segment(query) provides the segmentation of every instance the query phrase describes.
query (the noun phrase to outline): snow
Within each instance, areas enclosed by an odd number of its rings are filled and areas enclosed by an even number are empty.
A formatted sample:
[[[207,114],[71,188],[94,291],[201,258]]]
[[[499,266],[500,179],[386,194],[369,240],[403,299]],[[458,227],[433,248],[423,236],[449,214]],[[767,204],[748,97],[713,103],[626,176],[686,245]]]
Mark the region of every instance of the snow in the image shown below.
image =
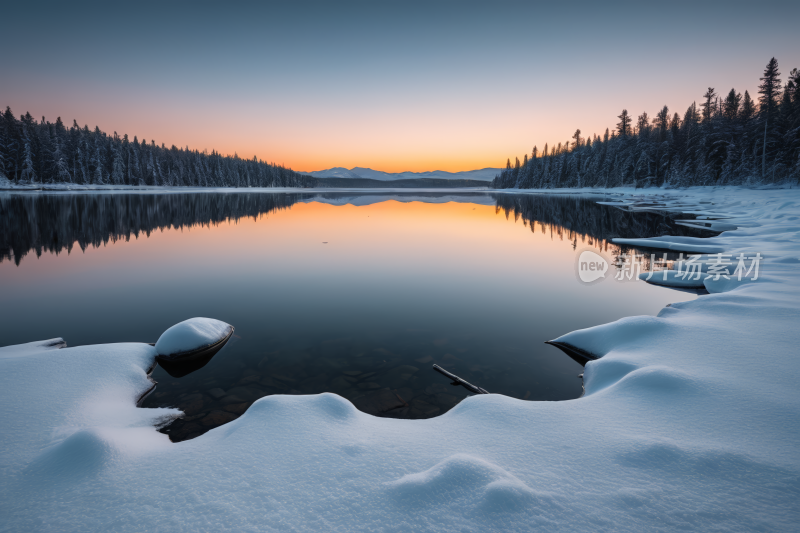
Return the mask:
[[[661,239],[663,238],[655,239],[616,238],[612,241],[617,244],[625,244],[631,246],[648,247],[680,252],[687,252],[697,254],[711,254],[724,252],[726,250],[719,246],[709,245],[705,244],[706,239],[686,237],[676,237],[669,241]]]
[[[38,341],[7,347],[0,347],[0,358],[12,358],[21,357],[33,353],[37,353],[42,351],[58,349],[66,347],[66,342],[61,338],[55,338],[47,340]]]
[[[303,173],[318,178],[343,178],[358,179],[363,177],[343,167],[334,167],[329,169],[318,171]]]
[[[680,271],[676,270],[668,270],[656,271],[652,273],[642,273],[638,276],[640,280],[645,281],[654,285],[659,285],[676,288],[699,289],[705,289],[704,280],[706,276],[703,272],[702,268],[698,268],[699,274],[695,274],[687,275],[685,270]]]
[[[600,357],[585,366],[585,396],[564,402],[527,402],[493,394],[471,397],[438,418],[414,421],[374,418],[335,394],[266,397],[254,403],[243,416],[190,441],[173,444],[151,427],[176,415],[175,410],[135,408],[136,399],[152,385],[145,375],[157,352],[146,344],[118,344],[55,349],[47,343],[6,348],[0,354],[0,513],[3,531],[296,531],[675,531],[795,531],[800,517],[800,457],[796,451],[800,430],[800,347],[800,192],[793,190],[718,189],[637,191],[620,196],[622,201],[657,200],[671,209],[727,218],[739,228],[706,240],[729,253],[761,253],[765,258],[758,281],[706,280],[707,295],[664,308],[657,317],[632,317],[564,335],[559,340]],[[666,243],[688,242],[666,236],[655,239]]]
[[[200,317],[196,317],[179,323],[166,330],[159,338],[155,345],[155,349],[159,355],[169,357],[196,350],[216,344],[230,335],[233,330],[232,326],[219,320]]]

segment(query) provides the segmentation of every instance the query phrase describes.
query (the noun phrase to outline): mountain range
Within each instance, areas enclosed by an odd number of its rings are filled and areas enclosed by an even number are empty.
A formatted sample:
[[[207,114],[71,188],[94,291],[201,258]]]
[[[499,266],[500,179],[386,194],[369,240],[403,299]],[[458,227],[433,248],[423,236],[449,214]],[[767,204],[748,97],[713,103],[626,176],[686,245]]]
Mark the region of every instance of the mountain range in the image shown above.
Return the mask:
[[[499,168],[486,168],[468,171],[456,172],[450,172],[438,170],[423,172],[411,172],[389,173],[361,167],[355,167],[349,170],[341,166],[328,169],[303,173],[318,178],[348,178],[359,179],[363,178],[382,181],[389,181],[405,179],[431,178],[436,179],[464,179],[486,181],[490,181],[503,170]]]

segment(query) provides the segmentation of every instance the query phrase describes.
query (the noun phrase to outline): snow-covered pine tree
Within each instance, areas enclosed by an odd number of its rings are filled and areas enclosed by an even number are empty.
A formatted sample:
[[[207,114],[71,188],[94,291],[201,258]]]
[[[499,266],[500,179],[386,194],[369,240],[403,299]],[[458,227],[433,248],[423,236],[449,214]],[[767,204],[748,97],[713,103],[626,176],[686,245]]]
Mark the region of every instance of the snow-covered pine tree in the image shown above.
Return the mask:
[[[623,109],[621,113],[618,117],[621,121],[616,125],[618,134],[619,136],[626,137],[632,133],[630,129],[632,120],[626,109]]]
[[[53,177],[55,182],[69,183],[72,181],[67,160],[63,150],[62,151],[61,139],[56,138],[53,156],[54,164],[55,168]]]
[[[762,83],[759,86],[760,119],[763,124],[763,134],[761,179],[765,180],[767,176],[766,161],[768,152],[776,145],[778,136],[775,117],[777,113],[781,87],[780,73],[778,69],[778,62],[774,57],[768,62],[763,75],[760,79]]]
[[[33,157],[33,152],[30,141],[26,141],[24,147],[24,155],[23,164],[20,181],[24,183],[34,183],[37,181],[37,177],[34,166]]]
[[[123,183],[125,179],[125,168],[124,161],[121,149],[115,149],[113,159],[113,168],[110,179],[111,183],[115,185],[119,185]]]

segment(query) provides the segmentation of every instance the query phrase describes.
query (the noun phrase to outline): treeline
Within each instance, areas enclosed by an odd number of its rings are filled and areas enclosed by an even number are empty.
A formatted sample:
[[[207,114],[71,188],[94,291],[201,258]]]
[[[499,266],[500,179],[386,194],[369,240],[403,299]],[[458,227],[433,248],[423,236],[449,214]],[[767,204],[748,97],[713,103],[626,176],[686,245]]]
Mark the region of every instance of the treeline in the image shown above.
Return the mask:
[[[709,88],[699,106],[694,102],[681,117],[664,106],[652,120],[645,111],[635,120],[623,109],[614,131],[606,130],[603,136],[582,136],[578,129],[570,141],[539,150],[535,146],[529,159],[527,154],[513,165],[508,161],[505,169],[492,182],[494,188],[616,187],[621,186],[647,187],[654,186],[681,187],[700,185],[743,185],[800,181],[800,73],[797,68],[792,70],[786,83],[782,85],[777,61],[772,57],[760,79],[758,102],[746,91],[743,95],[732,88],[726,95],[718,95],[714,88]]]
[[[140,142],[135,135],[131,142],[127,134],[120,137],[116,132],[109,135],[97,128],[79,127],[75,120],[70,128],[66,128],[60,117],[52,124],[43,117],[38,123],[28,112],[17,118],[7,106],[5,112],[0,115],[0,180],[6,178],[15,184],[40,184],[63,183],[91,185],[178,186],[211,187],[314,187],[315,179],[286,168],[256,159],[243,159],[237,156],[223,156],[214,151],[210,153],[184,148],[158,146],[154,140]]]

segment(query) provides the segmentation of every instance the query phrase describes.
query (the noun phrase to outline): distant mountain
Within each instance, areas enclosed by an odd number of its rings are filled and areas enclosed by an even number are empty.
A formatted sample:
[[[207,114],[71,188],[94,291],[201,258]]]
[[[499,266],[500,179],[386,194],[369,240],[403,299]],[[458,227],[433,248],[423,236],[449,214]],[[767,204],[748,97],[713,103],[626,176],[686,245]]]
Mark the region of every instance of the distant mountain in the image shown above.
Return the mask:
[[[327,177],[325,178],[316,178],[316,187],[329,188],[369,188],[392,189],[404,188],[421,189],[473,188],[487,189],[491,182],[484,180],[425,178],[385,180],[380,180],[364,178],[351,178]]]
[[[502,169],[496,168],[488,168],[459,172],[450,172],[438,170],[423,172],[411,172],[389,173],[361,167],[355,167],[349,170],[342,167],[334,167],[334,168],[306,173],[308,175],[319,178],[360,178],[383,181],[389,181],[427,178],[432,179],[461,180],[468,180],[491,181],[499,174]]]
[[[329,169],[313,172],[307,173],[303,173],[317,178],[346,178],[357,179],[363,177],[345,168],[341,167],[335,167]]]

